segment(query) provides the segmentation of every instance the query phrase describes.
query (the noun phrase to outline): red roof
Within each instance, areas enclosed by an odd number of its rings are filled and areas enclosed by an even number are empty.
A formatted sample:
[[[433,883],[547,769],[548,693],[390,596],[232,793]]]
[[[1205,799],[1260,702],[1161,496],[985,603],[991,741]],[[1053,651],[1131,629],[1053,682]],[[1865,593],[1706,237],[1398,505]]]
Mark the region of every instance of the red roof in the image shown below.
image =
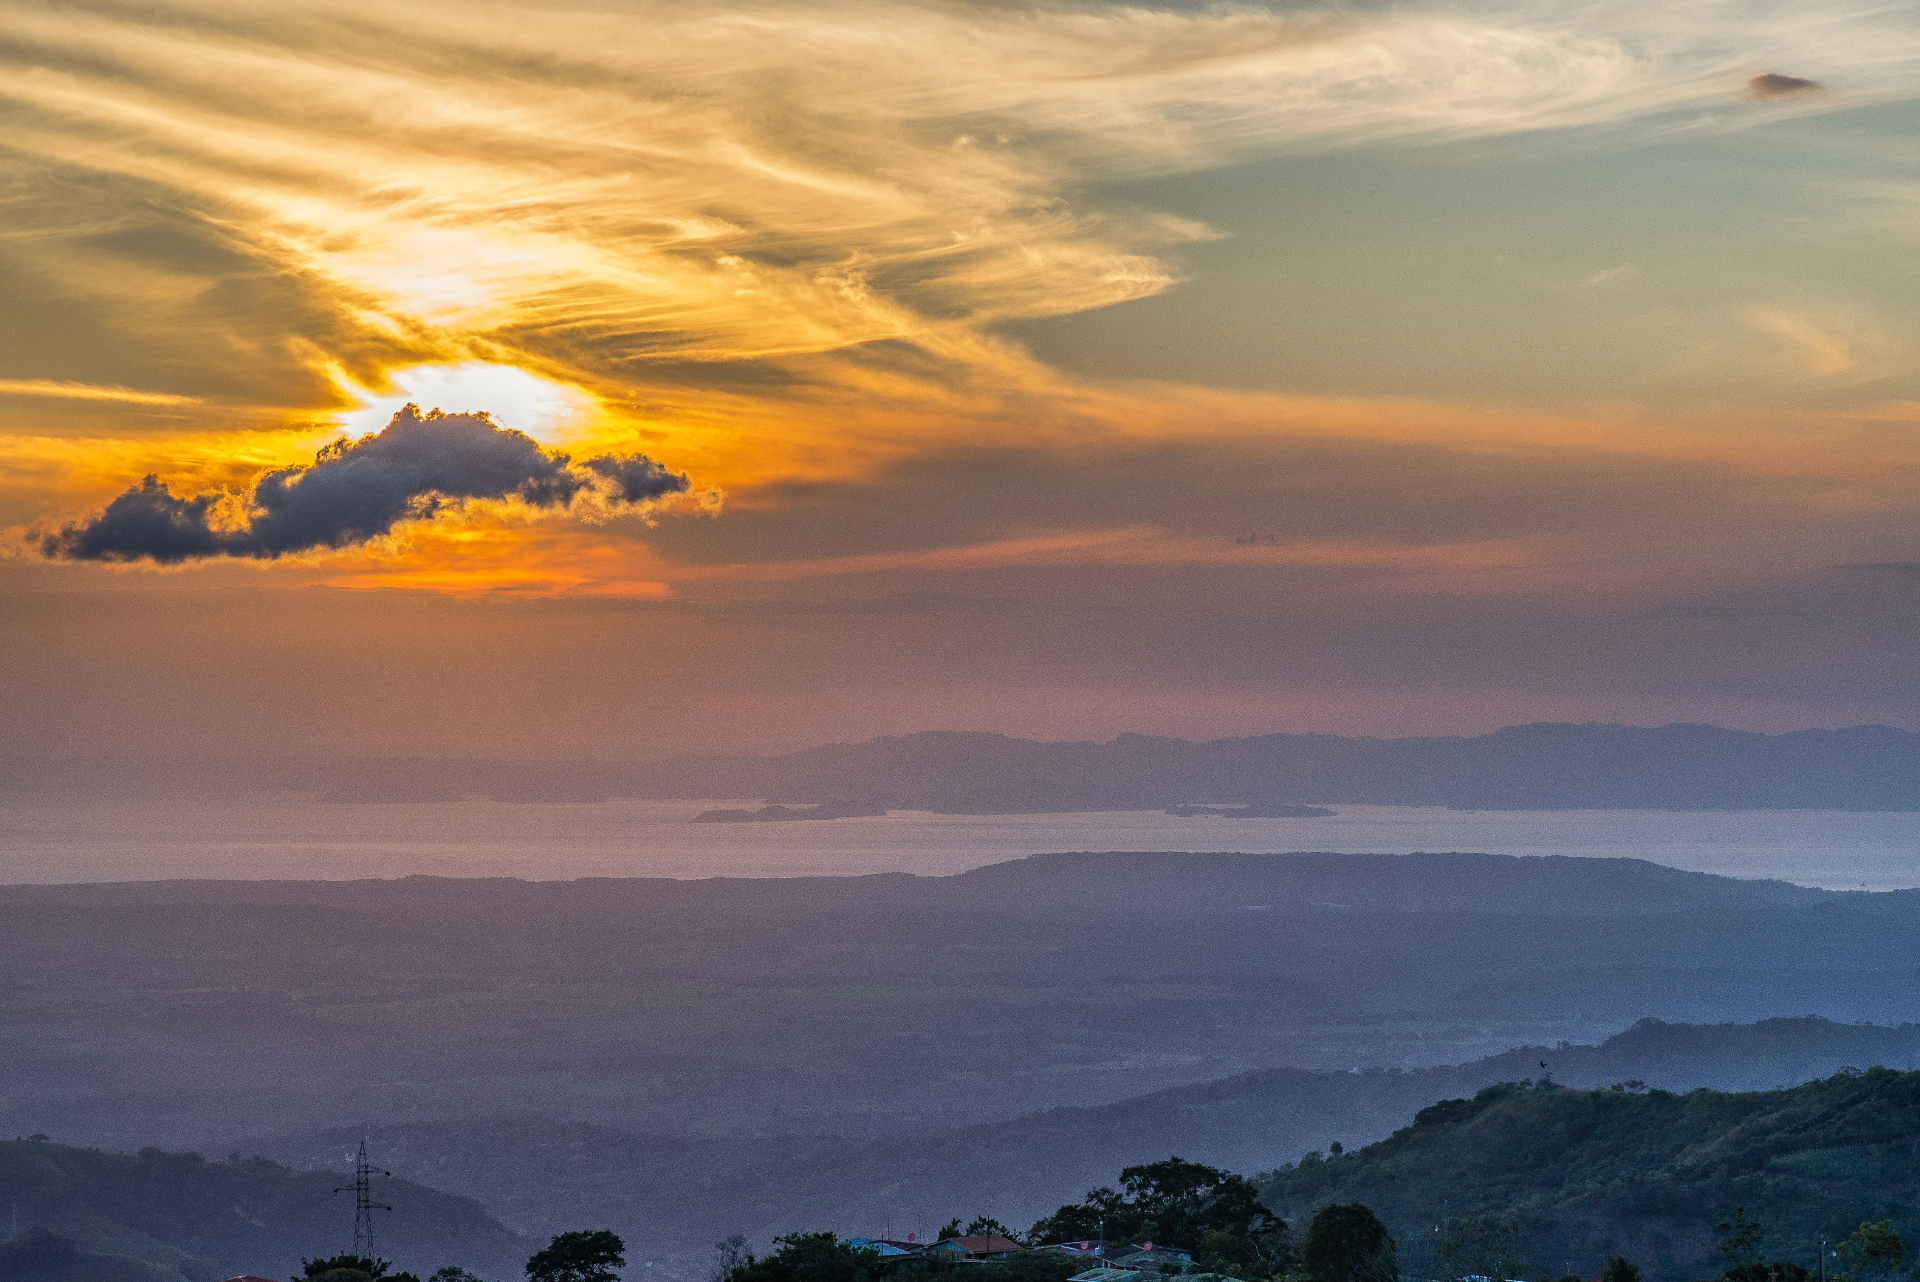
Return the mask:
[[[255,1275],[238,1275],[224,1280],[224,1282],[273,1282],[273,1280],[259,1277]]]
[[[952,1240],[973,1255],[984,1255],[1017,1252],[1024,1250],[1019,1244],[1004,1236],[996,1234],[962,1236]]]

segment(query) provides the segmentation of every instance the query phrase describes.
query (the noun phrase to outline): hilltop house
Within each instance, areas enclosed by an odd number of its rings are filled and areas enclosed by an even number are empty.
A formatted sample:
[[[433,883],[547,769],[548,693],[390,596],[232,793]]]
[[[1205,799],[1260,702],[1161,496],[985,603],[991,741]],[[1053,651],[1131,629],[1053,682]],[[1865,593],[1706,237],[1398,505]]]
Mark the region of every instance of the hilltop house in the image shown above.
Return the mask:
[[[927,1248],[927,1254],[931,1257],[944,1258],[957,1263],[1004,1260],[1027,1249],[1011,1239],[998,1234],[963,1235],[943,1240]]]
[[[1111,1248],[1118,1244],[1102,1240],[1091,1239],[1047,1244],[1034,1249],[1041,1253],[1063,1255],[1071,1257],[1100,1258]]]
[[[867,1237],[847,1238],[847,1245],[857,1250],[871,1251],[889,1262],[925,1257],[927,1244]]]

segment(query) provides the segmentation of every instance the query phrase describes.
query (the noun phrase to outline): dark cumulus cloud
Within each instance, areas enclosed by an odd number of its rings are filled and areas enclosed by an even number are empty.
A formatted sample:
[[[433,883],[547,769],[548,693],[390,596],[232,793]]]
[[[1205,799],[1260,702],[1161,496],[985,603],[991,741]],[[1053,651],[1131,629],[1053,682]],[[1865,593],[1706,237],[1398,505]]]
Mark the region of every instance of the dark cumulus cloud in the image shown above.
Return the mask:
[[[1773,73],[1767,73],[1755,77],[1748,82],[1749,91],[1756,97],[1776,97],[1816,91],[1825,87],[1814,80]]]
[[[378,433],[325,446],[312,463],[268,472],[256,480],[245,504],[247,515],[244,525],[215,524],[221,495],[178,496],[152,474],[117,497],[92,520],[67,525],[41,542],[47,556],[78,560],[179,562],[222,555],[268,559],[291,553],[359,544],[388,533],[402,521],[429,519],[448,506],[475,499],[519,499],[538,508],[564,508],[589,491],[611,505],[635,505],[689,489],[689,480],[640,455],[603,455],[576,461],[567,454],[544,450],[526,434],[495,425],[486,414],[426,413],[408,404]]]

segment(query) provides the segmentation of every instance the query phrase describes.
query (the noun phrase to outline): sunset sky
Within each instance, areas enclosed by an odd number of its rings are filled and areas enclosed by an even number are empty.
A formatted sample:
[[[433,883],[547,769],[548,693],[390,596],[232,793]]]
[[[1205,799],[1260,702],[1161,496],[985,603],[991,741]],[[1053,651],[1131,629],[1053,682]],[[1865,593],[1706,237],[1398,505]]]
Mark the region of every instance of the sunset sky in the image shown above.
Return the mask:
[[[581,3],[5,1],[0,31],[0,712],[13,751],[651,757],[961,727],[1047,738],[1263,733],[1464,734],[1532,720],[1699,721],[1769,730],[1875,721],[1920,728],[1920,11],[1883,3],[1063,4],[722,0]]]

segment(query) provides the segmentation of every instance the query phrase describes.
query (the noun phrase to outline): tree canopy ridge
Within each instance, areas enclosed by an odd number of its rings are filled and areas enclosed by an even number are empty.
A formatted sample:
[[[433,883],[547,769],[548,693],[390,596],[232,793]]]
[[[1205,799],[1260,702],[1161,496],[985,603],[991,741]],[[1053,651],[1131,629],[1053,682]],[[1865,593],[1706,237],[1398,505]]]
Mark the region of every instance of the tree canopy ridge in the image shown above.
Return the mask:
[[[1583,1276],[1597,1276],[1605,1258],[1617,1254],[1644,1262],[1654,1277],[1680,1279],[1716,1274],[1713,1227],[1738,1206],[1752,1209],[1764,1227],[1763,1247],[1770,1258],[1814,1264],[1816,1239],[1841,1240],[1864,1221],[1889,1220],[1904,1237],[1920,1231],[1920,1072],[1847,1070],[1798,1087],[1749,1092],[1648,1090],[1624,1083],[1602,1090],[1565,1089],[1547,1080],[1490,1085],[1470,1099],[1437,1102],[1383,1141],[1329,1158],[1316,1153],[1255,1178],[1263,1203],[1295,1221],[1326,1204],[1360,1202],[1376,1208],[1403,1246],[1403,1263],[1415,1274],[1447,1224],[1488,1215],[1512,1220],[1519,1261],[1535,1274],[1559,1275],[1570,1261],[1585,1261]]]

